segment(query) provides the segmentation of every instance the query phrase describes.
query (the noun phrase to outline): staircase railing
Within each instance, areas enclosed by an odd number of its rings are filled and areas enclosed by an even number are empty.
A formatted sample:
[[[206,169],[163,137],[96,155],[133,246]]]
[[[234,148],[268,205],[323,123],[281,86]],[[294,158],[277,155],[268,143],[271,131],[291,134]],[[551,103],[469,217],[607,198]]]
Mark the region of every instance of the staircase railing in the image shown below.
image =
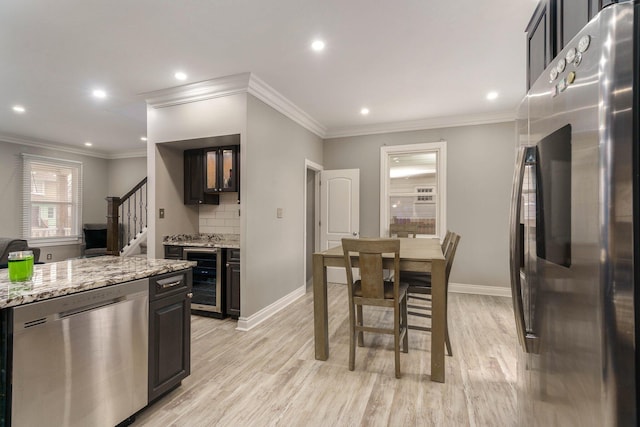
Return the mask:
[[[147,226],[147,176],[122,197],[107,197],[108,206],[107,221],[107,254],[112,255],[119,255],[121,250]]]

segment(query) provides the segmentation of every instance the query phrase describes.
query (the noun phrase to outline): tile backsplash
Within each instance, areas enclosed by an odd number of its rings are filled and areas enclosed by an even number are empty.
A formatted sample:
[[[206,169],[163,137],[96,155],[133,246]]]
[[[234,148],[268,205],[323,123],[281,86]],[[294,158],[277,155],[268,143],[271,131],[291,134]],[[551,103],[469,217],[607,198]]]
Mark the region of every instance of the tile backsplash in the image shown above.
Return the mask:
[[[220,196],[220,205],[199,205],[199,233],[207,233],[240,234],[240,218],[239,214],[241,205],[237,203],[238,193],[222,193]]]

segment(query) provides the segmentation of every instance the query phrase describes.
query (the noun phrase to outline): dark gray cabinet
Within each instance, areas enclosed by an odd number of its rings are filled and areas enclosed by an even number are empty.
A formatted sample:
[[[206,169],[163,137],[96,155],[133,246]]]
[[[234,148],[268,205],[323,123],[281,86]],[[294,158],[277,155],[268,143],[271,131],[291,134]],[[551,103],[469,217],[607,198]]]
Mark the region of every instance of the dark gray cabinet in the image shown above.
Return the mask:
[[[205,193],[237,192],[239,187],[238,176],[238,161],[239,145],[208,148],[204,150],[205,162],[205,180],[204,189]]]
[[[164,248],[165,254],[164,258],[167,259],[172,259],[179,260],[183,259],[183,246],[165,245]]]
[[[207,193],[204,191],[205,181],[205,155],[204,149],[193,149],[184,151],[184,204],[188,205],[209,204],[219,204],[219,196],[216,194]]]
[[[179,385],[182,380],[190,374],[190,308],[192,281],[192,270],[188,269],[156,276],[150,278],[149,287],[149,354],[148,393],[150,402]]]
[[[569,42],[589,21],[591,17],[590,9],[592,8],[593,0],[555,0],[555,45],[555,54],[559,53]]]
[[[240,249],[233,248],[227,250],[226,275],[226,279],[225,283],[226,287],[226,312],[230,317],[237,318],[240,316]]]
[[[603,8],[619,1],[613,0],[541,0],[538,5],[526,29],[527,37],[527,88],[530,88],[554,58],[589,21]]]
[[[550,25],[549,1],[540,1],[526,29],[527,35],[527,88],[530,88],[538,77],[542,74],[552,57],[552,48],[549,29]]]

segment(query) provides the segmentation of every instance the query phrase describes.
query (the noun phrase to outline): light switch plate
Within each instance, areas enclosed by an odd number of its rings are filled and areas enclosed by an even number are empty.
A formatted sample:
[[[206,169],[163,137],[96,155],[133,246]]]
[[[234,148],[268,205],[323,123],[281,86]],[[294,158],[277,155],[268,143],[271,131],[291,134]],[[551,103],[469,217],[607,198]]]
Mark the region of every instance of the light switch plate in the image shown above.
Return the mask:
[[[277,218],[283,218],[283,208],[277,208]]]

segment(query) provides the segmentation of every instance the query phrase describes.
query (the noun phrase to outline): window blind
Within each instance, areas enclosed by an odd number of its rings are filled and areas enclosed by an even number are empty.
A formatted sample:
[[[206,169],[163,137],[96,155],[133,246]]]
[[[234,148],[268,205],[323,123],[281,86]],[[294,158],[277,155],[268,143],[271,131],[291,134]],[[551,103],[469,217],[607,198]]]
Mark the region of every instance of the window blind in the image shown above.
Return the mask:
[[[82,163],[74,161],[51,158],[23,153],[23,237],[31,242],[61,242],[75,240],[81,238],[82,198]]]

